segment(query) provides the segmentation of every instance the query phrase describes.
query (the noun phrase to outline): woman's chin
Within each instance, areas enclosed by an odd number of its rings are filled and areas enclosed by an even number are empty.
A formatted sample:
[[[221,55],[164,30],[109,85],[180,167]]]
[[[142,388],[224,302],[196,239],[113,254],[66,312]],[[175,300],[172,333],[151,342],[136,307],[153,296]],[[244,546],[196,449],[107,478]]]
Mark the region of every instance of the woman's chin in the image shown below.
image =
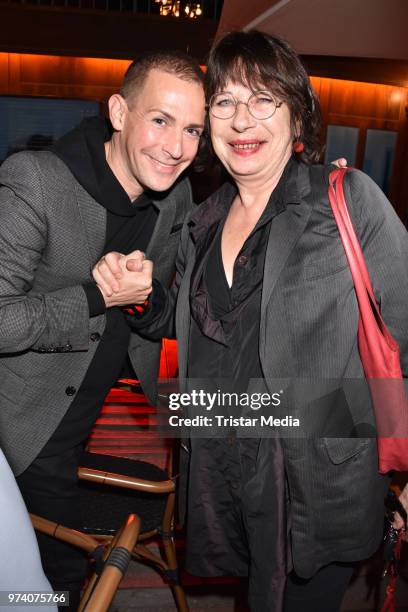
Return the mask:
[[[228,172],[230,172],[232,176],[236,175],[251,175],[259,172],[265,169],[265,160],[256,159],[252,158],[243,158],[229,159],[226,164],[224,164]]]

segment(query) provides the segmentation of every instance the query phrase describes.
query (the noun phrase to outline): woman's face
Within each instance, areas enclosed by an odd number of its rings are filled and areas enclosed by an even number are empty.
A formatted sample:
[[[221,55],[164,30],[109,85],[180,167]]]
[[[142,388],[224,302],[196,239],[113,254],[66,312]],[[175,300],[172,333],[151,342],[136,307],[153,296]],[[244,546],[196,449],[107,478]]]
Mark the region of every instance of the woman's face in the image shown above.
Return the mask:
[[[290,113],[287,105],[283,102],[276,110],[272,117],[260,120],[253,117],[245,104],[238,104],[235,115],[229,119],[219,119],[210,114],[211,137],[214,151],[229,173],[238,181],[253,180],[267,181],[271,179],[276,171],[286,164],[292,153],[292,147],[293,139]],[[254,92],[243,84],[239,84],[228,81],[223,91],[231,93],[236,100],[246,103]]]

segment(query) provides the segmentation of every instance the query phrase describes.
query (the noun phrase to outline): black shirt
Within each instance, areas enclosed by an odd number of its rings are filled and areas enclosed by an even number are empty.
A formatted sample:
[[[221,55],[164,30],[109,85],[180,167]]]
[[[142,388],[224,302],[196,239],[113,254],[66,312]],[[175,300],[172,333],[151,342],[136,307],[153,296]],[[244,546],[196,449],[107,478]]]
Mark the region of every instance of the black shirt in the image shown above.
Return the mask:
[[[198,260],[192,277],[190,302],[193,320],[191,328],[188,373],[189,378],[212,379],[216,378],[229,379],[236,389],[238,384],[242,392],[246,390],[249,380],[263,378],[259,354],[259,334],[261,297],[265,258],[271,223],[276,215],[286,208],[291,191],[288,187],[288,178],[293,170],[294,160],[290,160],[282,175],[254,229],[245,241],[234,263],[232,287],[228,286],[221,255],[221,236],[225,220],[236,193],[235,189],[230,191],[218,218],[208,230],[205,236],[200,227],[192,229],[198,238],[196,245]]]
[[[222,392],[230,395],[231,399],[214,405],[208,415],[213,418],[208,437],[194,435],[192,427],[189,481],[190,494],[188,511],[186,564],[189,571],[198,575],[233,575],[247,576],[250,571],[249,550],[252,565],[268,567],[257,587],[270,602],[280,597],[286,568],[285,482],[283,457],[279,439],[260,435],[259,429],[237,428],[229,422],[218,428],[214,416],[256,417],[250,406],[234,399],[234,394],[267,392],[259,352],[262,291],[265,261],[270,230],[275,218],[295,199],[296,161],[290,160],[254,229],[245,241],[234,263],[232,287],[228,286],[221,255],[221,238],[223,226],[236,193],[236,188],[223,190],[204,211],[193,215],[191,232],[196,248],[196,264],[192,274],[190,289],[191,321],[188,358],[188,390],[203,390],[208,393]],[[203,413],[203,407],[188,406],[188,417]]]

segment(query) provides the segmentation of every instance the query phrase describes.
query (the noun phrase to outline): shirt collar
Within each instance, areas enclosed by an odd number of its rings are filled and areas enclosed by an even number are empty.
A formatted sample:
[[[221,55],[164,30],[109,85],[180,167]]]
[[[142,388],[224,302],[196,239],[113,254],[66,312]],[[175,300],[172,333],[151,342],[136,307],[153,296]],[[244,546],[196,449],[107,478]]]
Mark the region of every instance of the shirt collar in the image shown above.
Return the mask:
[[[208,228],[226,217],[237,192],[237,188],[233,182],[227,182],[216,192],[201,204],[191,217],[189,222],[190,232],[196,242],[204,234],[208,233]],[[300,204],[302,200],[298,181],[298,176],[300,168],[300,164],[292,156],[286,165],[277,185],[271,194],[266,207],[256,225],[256,229],[286,209],[288,205],[296,205]]]

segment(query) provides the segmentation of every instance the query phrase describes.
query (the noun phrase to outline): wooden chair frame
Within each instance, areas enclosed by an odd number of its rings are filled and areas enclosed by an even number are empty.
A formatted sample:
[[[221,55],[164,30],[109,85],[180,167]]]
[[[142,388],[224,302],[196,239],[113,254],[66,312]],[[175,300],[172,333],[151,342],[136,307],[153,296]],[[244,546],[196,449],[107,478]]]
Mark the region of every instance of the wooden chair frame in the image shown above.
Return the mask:
[[[175,549],[174,534],[175,483],[172,479],[161,481],[151,481],[109,472],[101,471],[95,469],[80,467],[78,471],[79,478],[90,482],[147,492],[153,494],[168,494],[161,527],[139,535],[132,552],[134,558],[148,561],[154,564],[167,578],[176,602],[178,612],[188,612],[188,607],[184,591],[179,582],[177,561]],[[154,553],[142,543],[153,537],[160,537],[164,547],[165,560]],[[95,539],[100,536],[94,535]]]
[[[30,514],[33,525],[36,530],[82,549],[90,554],[102,545],[106,546],[102,559],[105,563],[101,575],[93,574],[88,582],[80,602],[78,612],[106,612],[115,594],[121,580],[126,570],[139,535],[140,527],[140,518],[136,515],[131,513],[114,537],[97,538],[63,526],[33,514]],[[114,562],[114,557],[118,557],[118,561]]]

